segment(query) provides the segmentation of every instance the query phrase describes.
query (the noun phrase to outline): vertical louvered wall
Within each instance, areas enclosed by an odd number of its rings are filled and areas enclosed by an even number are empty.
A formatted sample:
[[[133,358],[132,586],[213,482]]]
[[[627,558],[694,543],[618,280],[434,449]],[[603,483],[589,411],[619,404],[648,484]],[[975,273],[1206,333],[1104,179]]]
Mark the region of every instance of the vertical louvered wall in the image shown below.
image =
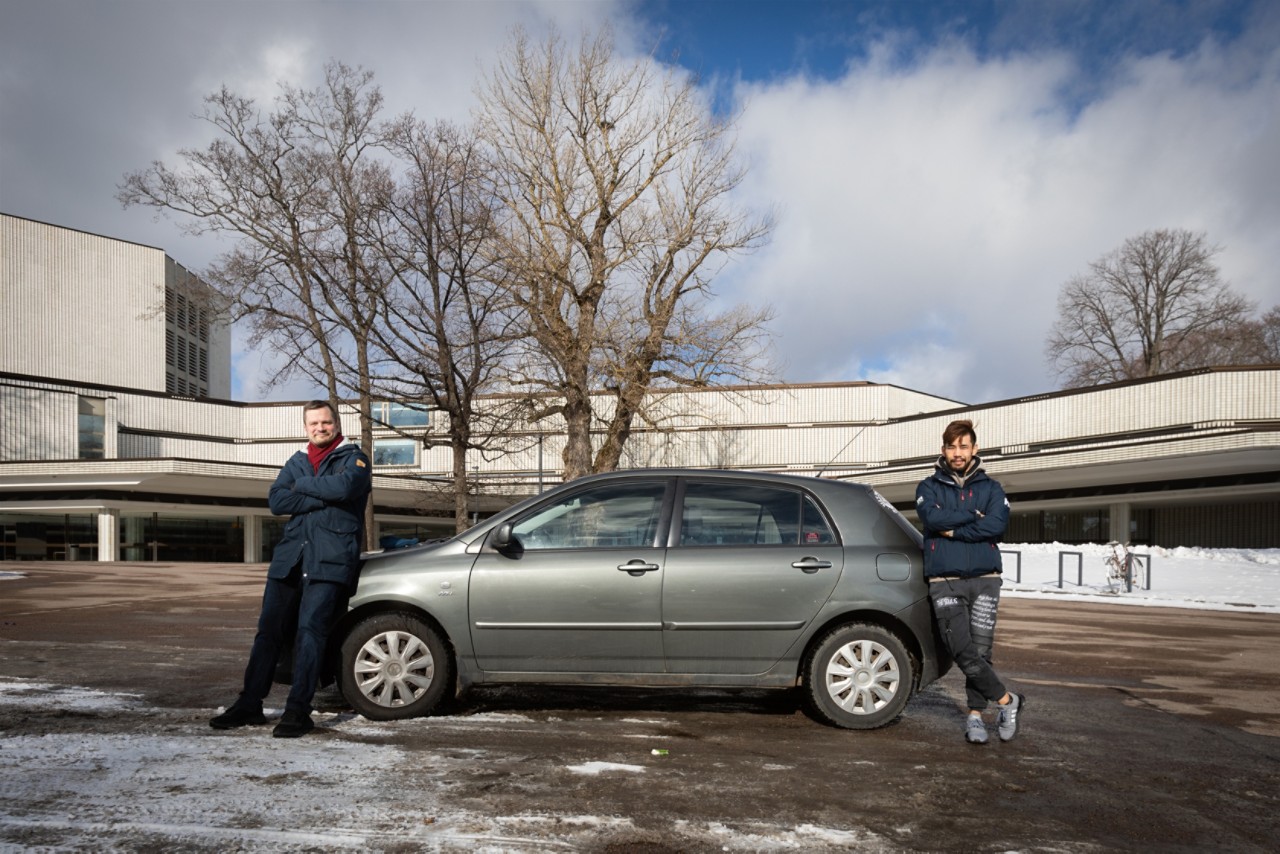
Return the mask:
[[[120,384],[125,377],[133,388],[161,391],[165,390],[163,296],[165,255],[161,250],[8,216],[0,215],[0,257],[4,258],[0,274],[0,322],[6,330],[21,330],[21,334],[5,334],[0,349],[0,369],[11,372],[106,384]]]
[[[191,274],[160,249],[0,214],[0,328],[12,331],[0,337],[0,371],[163,392],[167,390],[165,287],[201,287]],[[225,399],[230,396],[230,329],[225,323],[211,323],[205,349],[207,381],[202,385],[208,397]]]
[[[0,461],[70,460],[78,457],[78,437],[77,424],[78,396],[73,393],[59,393],[36,388],[13,387],[0,383]]]

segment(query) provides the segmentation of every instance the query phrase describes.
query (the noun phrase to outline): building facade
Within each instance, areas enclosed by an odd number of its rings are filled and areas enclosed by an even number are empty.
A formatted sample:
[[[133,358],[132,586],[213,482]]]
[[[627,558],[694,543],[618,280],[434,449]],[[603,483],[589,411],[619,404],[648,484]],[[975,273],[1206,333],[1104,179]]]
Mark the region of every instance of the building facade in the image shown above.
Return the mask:
[[[230,330],[225,318],[219,315],[213,293],[191,273],[159,249],[0,213],[0,322],[9,333],[0,338],[0,370],[97,384],[116,385],[125,377],[133,388],[193,397],[230,398]]]
[[[270,515],[265,495],[279,467],[302,443],[302,403],[250,404],[229,401],[230,337],[198,282],[161,251],[0,214],[0,316],[8,322],[0,355],[0,560],[267,561],[284,521]],[[1004,484],[1012,503],[1008,542],[1129,542],[1146,545],[1280,548],[1280,366],[1195,370],[1154,379],[971,405],[889,385],[861,382],[663,391],[650,396],[646,426],[637,426],[625,450],[624,467],[679,466],[789,472],[867,482],[911,518],[915,485],[932,470],[945,424],[958,417],[974,420],[987,470]],[[447,535],[453,531],[452,452],[431,411],[405,402],[380,401],[374,412],[374,503],[376,534],[419,539]],[[469,459],[468,505],[477,519],[559,482],[564,426],[547,419],[509,431],[501,449]],[[340,414],[347,435],[359,435],[358,411],[345,405]]]
[[[1124,542],[1164,546],[1280,548],[1280,366],[1196,371],[1154,379],[972,406],[870,382],[672,392],[653,404],[669,413],[661,427],[636,430],[627,448],[626,467],[681,466],[779,471],[857,480],[870,484],[911,518],[915,485],[931,471],[945,423],[959,417],[974,420],[988,471],[1005,485],[1013,507],[1008,542]],[[179,398],[162,393],[0,373],[0,552],[4,559],[267,560],[281,526],[266,507],[266,491],[283,461],[301,445],[302,404],[253,404]],[[450,462],[441,427],[421,410],[386,401],[378,417],[396,427],[375,426],[374,500],[377,534],[422,539],[452,532],[452,495],[445,481]],[[510,434],[507,454],[472,459],[472,513],[479,518],[559,482],[564,431],[552,423]],[[349,433],[358,432],[358,413],[346,406],[340,414]],[[84,410],[103,412],[87,431]]]

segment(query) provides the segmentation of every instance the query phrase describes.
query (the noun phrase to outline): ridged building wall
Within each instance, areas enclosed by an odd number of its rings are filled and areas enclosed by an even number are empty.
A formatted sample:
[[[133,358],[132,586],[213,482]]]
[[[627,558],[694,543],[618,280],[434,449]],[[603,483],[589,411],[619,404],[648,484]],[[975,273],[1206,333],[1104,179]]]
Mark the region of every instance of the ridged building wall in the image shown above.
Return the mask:
[[[902,479],[902,471],[926,465],[939,450],[941,430],[954,417],[973,419],[983,452],[996,471],[1032,470],[1132,458],[1135,445],[1150,445],[1145,456],[1173,456],[1251,446],[1254,429],[1280,422],[1280,368],[1208,370],[1158,379],[968,407],[891,387],[858,383],[737,390],[708,390],[663,397],[666,418],[658,429],[638,422],[624,453],[623,467],[677,466],[775,470],[853,477],[875,484]],[[105,400],[105,457],[124,459],[176,458],[276,466],[302,445],[302,404],[246,404],[188,399],[112,388],[94,388],[53,381],[21,381],[0,377],[0,461],[76,459],[77,403],[82,396]],[[564,441],[563,423],[550,419],[512,431],[506,439],[507,455],[469,453],[468,469],[487,480],[557,478]],[[453,464],[442,417],[420,433],[414,464],[384,468],[385,473],[444,476]],[[343,406],[342,421],[347,436],[359,436],[359,422],[352,408]],[[1261,429],[1255,437],[1261,448],[1274,439]],[[399,438],[380,428],[374,435],[381,440]]]
[[[0,213],[0,328],[22,332],[0,336],[0,371],[95,384],[118,384],[126,377],[131,388],[175,392],[166,364],[166,292],[196,287],[193,276],[159,249]],[[203,363],[205,378],[200,387],[204,396],[224,399],[230,396],[230,332],[225,323],[214,323],[210,312],[205,337],[194,349],[197,367]],[[185,385],[184,393],[197,393]]]

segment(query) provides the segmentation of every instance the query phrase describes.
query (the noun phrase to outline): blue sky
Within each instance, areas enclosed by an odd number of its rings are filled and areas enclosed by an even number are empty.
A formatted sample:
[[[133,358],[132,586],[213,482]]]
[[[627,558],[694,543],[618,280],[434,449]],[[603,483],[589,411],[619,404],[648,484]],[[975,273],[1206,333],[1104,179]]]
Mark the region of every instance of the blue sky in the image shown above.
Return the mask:
[[[737,116],[738,151],[750,168],[738,202],[778,214],[770,244],[728,266],[715,283],[719,300],[775,306],[774,339],[785,380],[798,382],[872,379],[974,403],[1048,391],[1058,386],[1042,355],[1060,285],[1129,237],[1156,227],[1200,230],[1223,249],[1217,262],[1232,285],[1265,309],[1280,301],[1280,74],[1280,3],[1257,0],[1038,0],[1034,2],[828,2],[824,0],[572,0],[452,2],[259,0],[8,0],[0,10],[0,211],[163,248],[178,261],[197,270],[228,247],[214,238],[191,238],[177,222],[118,207],[114,190],[125,174],[158,159],[174,164],[179,147],[207,145],[207,129],[193,118],[202,96],[222,85],[269,102],[280,80],[312,86],[329,58],[372,69],[392,111],[411,109],[424,118],[467,119],[477,76],[493,62],[516,23],[538,35],[553,25],[568,33],[609,23],[624,54],[649,55],[673,74],[695,74],[718,109]],[[234,397],[247,401],[307,396],[299,387],[261,391],[280,358],[239,347],[235,363]]]
[[[944,40],[964,41],[982,58],[1051,50],[1070,51],[1100,73],[1128,55],[1166,52],[1182,55],[1197,49],[1207,34],[1226,41],[1237,40],[1257,11],[1250,2],[1203,0],[1152,0],[1141,2],[1080,2],[1076,0],[1037,0],[1022,2],[896,0],[892,2],[839,2],[835,0],[645,0],[632,6],[635,16],[662,35],[658,58],[675,62],[696,73],[762,81],[798,73],[829,80],[843,75],[851,59],[864,58],[870,46],[887,39],[897,42],[904,64]]]

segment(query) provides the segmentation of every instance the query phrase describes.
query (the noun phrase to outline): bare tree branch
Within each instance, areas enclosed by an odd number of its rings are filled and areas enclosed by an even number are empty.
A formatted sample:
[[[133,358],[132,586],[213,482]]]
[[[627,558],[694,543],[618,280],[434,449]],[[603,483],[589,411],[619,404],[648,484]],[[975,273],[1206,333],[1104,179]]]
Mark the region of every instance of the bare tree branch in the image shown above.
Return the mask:
[[[491,236],[493,196],[485,159],[480,156],[474,135],[450,126],[402,122],[393,136],[392,147],[406,165],[404,179],[392,206],[393,216],[376,244],[393,272],[380,322],[372,329],[379,357],[376,385],[392,396],[426,401],[445,415],[451,448],[455,524],[459,532],[469,526],[468,500],[473,484],[467,479],[467,451],[498,454],[507,451],[512,424],[525,413],[517,401],[492,398],[479,405],[478,396],[505,383],[504,370],[518,333],[502,281],[503,270],[487,259],[482,249]]]
[[[382,159],[387,142],[378,120],[383,100],[369,73],[334,62],[325,67],[325,84],[312,91],[283,85],[272,112],[262,116],[254,102],[224,89],[206,98],[203,118],[220,134],[205,150],[181,150],[182,168],[174,171],[158,161],[146,170],[126,175],[117,197],[126,205],[143,205],[178,216],[185,229],[193,234],[226,233],[239,237],[237,245],[213,264],[204,276],[250,324],[255,343],[268,345],[286,359],[280,378],[299,373],[323,384],[334,407],[345,392],[356,395],[361,418],[360,444],[372,455],[370,329],[380,314],[387,277],[386,267],[370,249],[369,235],[378,232],[392,193],[389,169]],[[374,534],[371,505],[366,517],[370,545]]]
[[[1129,239],[1118,249],[1091,263],[1089,273],[1070,279],[1063,287],[1058,298],[1058,315],[1046,345],[1046,358],[1062,375],[1062,387],[1080,387],[1218,364],[1253,363],[1263,357],[1262,326],[1250,327],[1254,305],[1224,284],[1212,259],[1221,249],[1207,244],[1205,235],[1182,230],[1155,230]]]
[[[719,319],[706,315],[711,278],[730,257],[761,245],[772,225],[734,208],[729,197],[744,175],[734,156],[729,124],[712,116],[691,80],[660,72],[647,60],[620,62],[607,31],[583,38],[575,52],[554,35],[536,46],[520,30],[480,91],[479,129],[492,152],[499,209],[493,257],[506,268],[509,293],[530,335],[512,378],[545,403],[537,414],[562,416],[568,430],[563,457],[565,478],[616,468],[633,423],[655,383],[696,384],[724,377],[767,378],[769,371],[761,345],[768,310],[732,312]],[[609,414],[597,413],[593,390],[611,391]],[[603,421],[604,440],[597,452],[592,447],[592,426]]]

